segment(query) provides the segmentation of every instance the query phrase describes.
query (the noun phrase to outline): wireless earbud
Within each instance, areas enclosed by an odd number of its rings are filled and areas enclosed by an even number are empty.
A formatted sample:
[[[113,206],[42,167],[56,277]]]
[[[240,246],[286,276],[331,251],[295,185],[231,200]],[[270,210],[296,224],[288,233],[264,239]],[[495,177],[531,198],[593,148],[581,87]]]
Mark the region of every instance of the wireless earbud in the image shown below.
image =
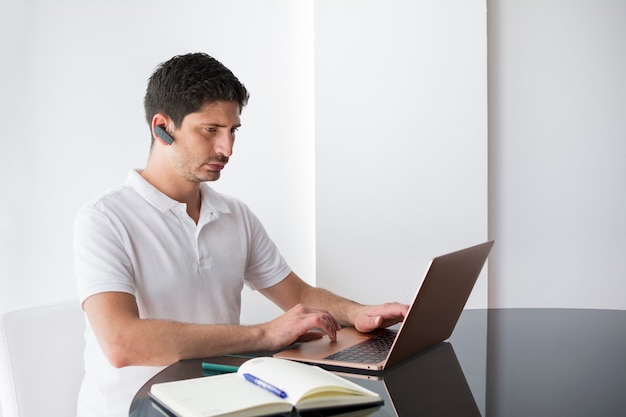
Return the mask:
[[[174,138],[168,133],[167,133],[163,127],[156,125],[154,129],[156,135],[169,145],[173,144]]]

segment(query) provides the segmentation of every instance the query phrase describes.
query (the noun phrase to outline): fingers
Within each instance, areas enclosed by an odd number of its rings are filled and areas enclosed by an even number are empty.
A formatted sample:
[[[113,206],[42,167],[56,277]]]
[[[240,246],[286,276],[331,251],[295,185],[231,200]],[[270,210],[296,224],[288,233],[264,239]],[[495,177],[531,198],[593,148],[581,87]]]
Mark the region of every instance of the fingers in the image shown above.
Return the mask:
[[[359,332],[367,333],[372,331],[380,327],[383,321],[381,316],[360,315],[357,319],[355,323],[355,327]]]
[[[332,341],[336,341],[336,333],[340,330],[341,326],[335,318],[331,314],[324,310],[314,308],[299,304],[289,311],[293,312],[297,318],[296,328],[302,332],[300,335],[312,329],[319,329],[326,333]]]
[[[374,306],[364,306],[357,316],[354,324],[357,330],[364,332],[370,332],[375,329],[388,327],[402,321],[408,312],[408,306],[403,304],[395,303],[388,303]]]
[[[324,333],[320,331],[307,331],[302,335],[297,338],[296,342],[308,342],[310,341],[319,339],[323,337]]]
[[[275,319],[261,326],[265,331],[265,338],[268,351],[276,350],[291,344],[297,341],[304,341],[322,337],[324,332],[327,334],[331,341],[335,341],[337,331],[340,330],[340,325],[337,321],[331,314],[324,310],[314,308],[299,304]]]

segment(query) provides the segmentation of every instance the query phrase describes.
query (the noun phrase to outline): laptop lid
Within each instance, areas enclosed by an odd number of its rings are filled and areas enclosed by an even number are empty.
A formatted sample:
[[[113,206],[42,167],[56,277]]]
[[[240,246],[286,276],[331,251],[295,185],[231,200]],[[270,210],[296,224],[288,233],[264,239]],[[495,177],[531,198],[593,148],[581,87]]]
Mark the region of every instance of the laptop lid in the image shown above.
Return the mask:
[[[327,336],[314,341],[302,343],[292,348],[277,353],[273,356],[312,363],[348,368],[371,370],[380,370],[387,369],[449,338],[453,331],[495,241],[489,241],[484,243],[434,258],[430,264],[420,287],[385,359],[377,363],[366,363],[334,360],[326,358],[339,351],[365,341],[386,330],[378,330],[368,334],[361,333],[352,328],[346,328],[337,333],[337,342],[331,342]]]

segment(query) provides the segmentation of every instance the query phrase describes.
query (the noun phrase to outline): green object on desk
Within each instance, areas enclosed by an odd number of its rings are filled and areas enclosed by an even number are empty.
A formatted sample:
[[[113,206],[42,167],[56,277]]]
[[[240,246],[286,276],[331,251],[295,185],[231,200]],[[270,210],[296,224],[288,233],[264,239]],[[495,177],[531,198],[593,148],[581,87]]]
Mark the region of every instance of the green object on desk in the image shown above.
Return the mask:
[[[226,372],[237,372],[239,366],[221,364],[205,362],[202,362],[202,368],[205,370],[211,371]]]

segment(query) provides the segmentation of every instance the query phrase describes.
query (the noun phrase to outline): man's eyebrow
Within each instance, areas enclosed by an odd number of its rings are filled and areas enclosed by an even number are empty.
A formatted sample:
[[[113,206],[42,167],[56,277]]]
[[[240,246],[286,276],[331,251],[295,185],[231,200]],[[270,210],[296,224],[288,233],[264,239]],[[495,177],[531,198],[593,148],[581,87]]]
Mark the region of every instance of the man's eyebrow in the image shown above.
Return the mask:
[[[231,125],[222,124],[215,122],[213,123],[202,123],[202,126],[221,127],[225,128],[227,127],[231,127],[238,128],[242,126],[241,123],[230,126]]]

